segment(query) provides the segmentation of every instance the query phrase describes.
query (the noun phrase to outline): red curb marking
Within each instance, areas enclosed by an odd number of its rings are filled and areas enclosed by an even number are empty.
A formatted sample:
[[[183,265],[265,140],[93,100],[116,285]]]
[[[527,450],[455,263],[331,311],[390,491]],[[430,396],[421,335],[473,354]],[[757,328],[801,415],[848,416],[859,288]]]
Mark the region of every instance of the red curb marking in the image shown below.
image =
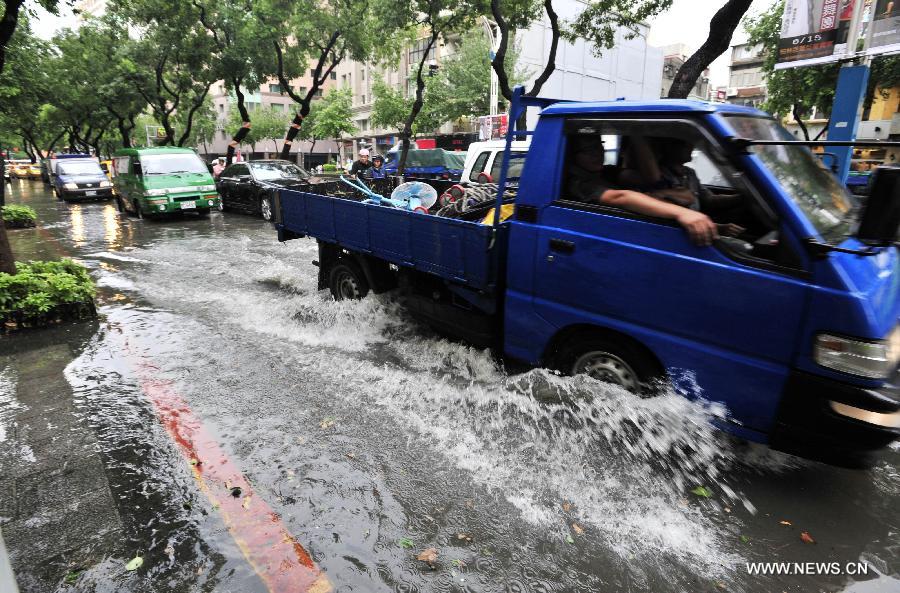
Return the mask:
[[[131,353],[126,343],[125,350],[135,358],[132,362],[142,390],[151,401],[162,424],[192,468],[194,477],[200,489],[220,512],[230,533],[248,561],[272,593],[304,592],[309,593],[326,593],[332,591],[332,585],[299,542],[289,533],[276,512],[261,498],[256,496],[250,484],[228,457],[181,396],[175,390],[171,380],[153,378],[160,370]],[[232,487],[241,488],[240,497],[232,496]]]

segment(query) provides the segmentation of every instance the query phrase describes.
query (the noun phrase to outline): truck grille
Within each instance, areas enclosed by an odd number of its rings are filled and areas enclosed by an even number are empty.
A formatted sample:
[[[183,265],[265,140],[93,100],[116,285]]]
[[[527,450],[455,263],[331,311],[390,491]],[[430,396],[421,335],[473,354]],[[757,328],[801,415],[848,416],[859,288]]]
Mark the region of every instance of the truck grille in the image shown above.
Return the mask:
[[[78,188],[85,188],[83,189],[99,187],[99,183],[81,183],[77,184]]]

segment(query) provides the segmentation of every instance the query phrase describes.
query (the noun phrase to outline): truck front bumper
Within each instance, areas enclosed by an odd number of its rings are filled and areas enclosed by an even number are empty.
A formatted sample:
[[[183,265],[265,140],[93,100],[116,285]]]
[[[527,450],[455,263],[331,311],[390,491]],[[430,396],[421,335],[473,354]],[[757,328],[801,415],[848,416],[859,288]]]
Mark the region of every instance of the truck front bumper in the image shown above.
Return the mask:
[[[900,387],[895,382],[878,389],[871,389],[800,371],[793,371],[787,382],[776,422],[770,437],[770,447],[809,458],[849,467],[868,467],[874,460],[874,454],[900,438]]]

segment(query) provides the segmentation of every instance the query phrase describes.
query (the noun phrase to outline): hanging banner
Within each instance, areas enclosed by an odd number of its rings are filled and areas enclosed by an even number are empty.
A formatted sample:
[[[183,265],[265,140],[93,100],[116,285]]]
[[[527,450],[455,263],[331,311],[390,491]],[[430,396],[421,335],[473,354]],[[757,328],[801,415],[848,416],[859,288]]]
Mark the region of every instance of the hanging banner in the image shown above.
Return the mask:
[[[508,127],[508,114],[500,114],[491,116],[480,116],[478,119],[479,140],[484,141],[484,140],[499,139],[505,138]]]
[[[877,0],[872,21],[873,30],[868,51],[869,55],[876,55],[887,52],[900,51],[900,0]]]
[[[778,48],[778,69],[825,63],[839,60],[847,55],[847,38],[857,0],[786,0],[782,23],[782,30]]]

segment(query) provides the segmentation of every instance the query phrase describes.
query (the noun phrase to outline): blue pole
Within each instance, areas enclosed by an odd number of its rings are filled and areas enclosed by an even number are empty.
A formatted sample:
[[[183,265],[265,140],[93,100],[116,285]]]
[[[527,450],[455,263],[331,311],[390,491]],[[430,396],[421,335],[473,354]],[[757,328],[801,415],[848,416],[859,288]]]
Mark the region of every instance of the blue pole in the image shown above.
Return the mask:
[[[860,108],[865,97],[870,71],[869,67],[864,65],[844,66],[840,70],[828,133],[828,141],[850,141],[855,140],[858,129]],[[838,167],[836,175],[842,184],[846,184],[849,173],[853,147],[836,147],[832,150],[836,155]]]

